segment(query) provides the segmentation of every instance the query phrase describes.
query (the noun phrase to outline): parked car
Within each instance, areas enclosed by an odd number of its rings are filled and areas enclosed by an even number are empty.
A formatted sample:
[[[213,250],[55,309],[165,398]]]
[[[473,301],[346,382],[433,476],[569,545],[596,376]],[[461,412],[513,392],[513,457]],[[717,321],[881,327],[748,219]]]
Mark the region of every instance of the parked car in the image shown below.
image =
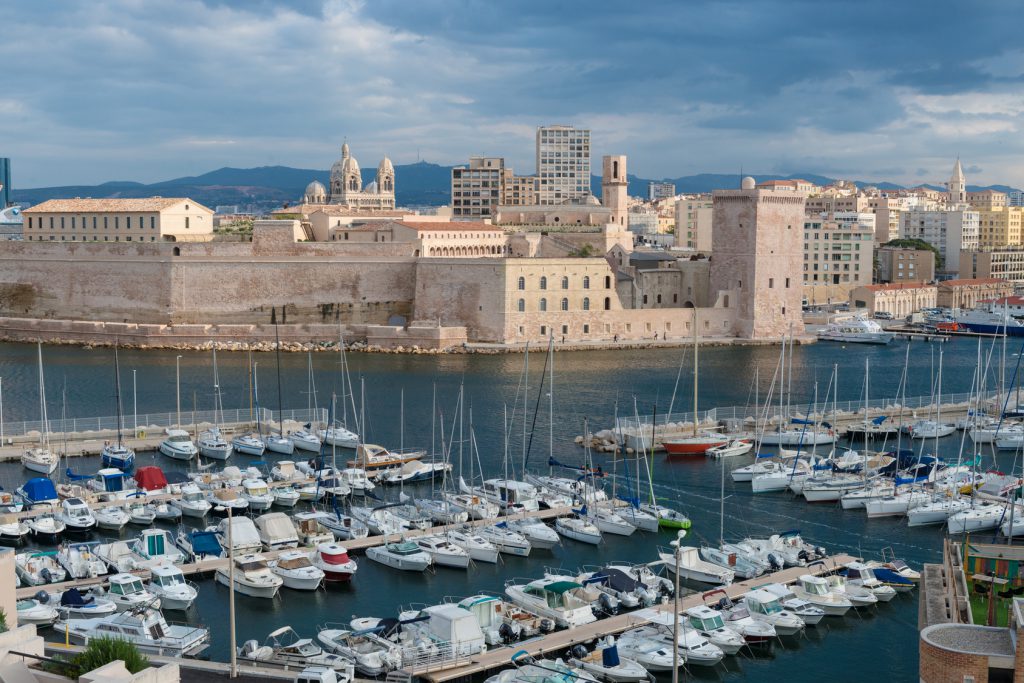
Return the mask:
[[[891,312],[885,311],[878,311],[874,313],[874,318],[882,320],[893,320],[894,318]]]

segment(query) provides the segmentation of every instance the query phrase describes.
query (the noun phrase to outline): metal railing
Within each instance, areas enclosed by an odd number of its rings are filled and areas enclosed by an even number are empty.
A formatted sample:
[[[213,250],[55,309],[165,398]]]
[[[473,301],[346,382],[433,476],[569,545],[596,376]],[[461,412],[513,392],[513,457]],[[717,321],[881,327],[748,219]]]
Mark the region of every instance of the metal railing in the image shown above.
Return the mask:
[[[402,648],[401,654],[402,664],[402,669],[414,675],[420,675],[428,672],[454,668],[470,663],[473,655],[465,651],[467,649],[465,643],[455,643],[448,641],[430,643],[429,647],[419,648],[414,646]]]
[[[174,427],[191,430],[194,425],[215,423],[214,410],[192,411],[182,410],[179,424],[177,411],[155,413],[125,414],[120,422],[124,433],[149,432]],[[95,431],[113,431],[117,429],[117,416],[105,416],[48,420],[49,434],[72,433]],[[258,414],[256,409],[242,408],[224,411],[216,416],[221,425],[242,424],[251,424],[257,414],[263,423],[277,422],[278,411],[260,407]],[[2,434],[5,439],[21,437],[42,431],[43,423],[38,421],[8,421],[3,423]],[[327,409],[289,409],[282,411],[283,418],[301,423],[313,422],[327,424]]]

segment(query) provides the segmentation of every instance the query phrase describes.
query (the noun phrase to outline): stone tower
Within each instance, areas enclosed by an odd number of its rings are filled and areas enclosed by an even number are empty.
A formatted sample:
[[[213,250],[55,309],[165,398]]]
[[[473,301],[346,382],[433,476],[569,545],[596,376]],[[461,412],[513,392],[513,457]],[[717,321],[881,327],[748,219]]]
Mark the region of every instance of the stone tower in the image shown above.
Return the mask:
[[[713,193],[712,252],[710,267],[710,293],[717,306],[734,309],[733,333],[742,338],[757,339],[780,339],[792,332],[796,337],[805,334],[802,313],[803,236],[805,196],[800,193],[755,188],[754,178],[743,178],[740,190],[717,190]]]
[[[609,155],[603,157],[602,174],[602,205],[611,210],[611,221],[625,230],[627,223],[628,193],[627,170],[627,157],[623,155]]]
[[[951,179],[947,184],[947,200],[949,204],[963,204],[967,202],[966,191],[966,183],[959,156],[956,161]]]

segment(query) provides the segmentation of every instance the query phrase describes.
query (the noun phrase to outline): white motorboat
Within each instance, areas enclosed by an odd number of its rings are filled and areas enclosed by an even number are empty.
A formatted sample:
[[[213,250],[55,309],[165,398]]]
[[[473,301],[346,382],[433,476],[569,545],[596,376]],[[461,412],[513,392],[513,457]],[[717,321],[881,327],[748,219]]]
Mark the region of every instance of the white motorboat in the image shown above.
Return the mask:
[[[523,657],[512,660],[516,668],[507,669],[485,679],[484,683],[523,683],[543,681],[550,679],[554,681],[570,681],[578,683],[597,683],[598,679],[588,672],[568,665],[560,659],[550,660],[534,660],[530,658]]]
[[[0,545],[17,547],[23,545],[26,541],[31,532],[28,524],[14,516],[0,517]]]
[[[874,569],[861,562],[852,562],[847,564],[845,573],[847,583],[852,586],[858,586],[870,591],[879,602],[888,602],[894,598],[897,592],[893,587],[884,583],[875,576]]]
[[[323,430],[319,434],[325,444],[338,447],[352,449],[356,449],[360,442],[359,436],[351,430],[347,429],[339,424],[336,424]]]
[[[273,504],[277,506],[291,508],[298,504],[300,498],[300,494],[298,490],[292,486],[276,486],[271,489],[273,500]]]
[[[65,623],[64,628],[73,644],[86,646],[91,638],[108,637],[110,633],[117,633],[119,638],[130,641],[144,653],[171,657],[194,656],[208,647],[210,640],[209,630],[205,628],[173,624],[169,624],[157,608],[140,608],[135,610],[92,619],[74,619]]]
[[[287,437],[294,445],[295,449],[316,453],[319,453],[322,445],[320,438],[313,430],[302,429],[288,433]]]
[[[931,439],[945,437],[955,432],[955,425],[943,423],[925,419],[926,420],[919,420],[905,428],[906,433],[915,439]]]
[[[141,526],[150,526],[157,518],[157,508],[155,504],[145,502],[145,494],[142,493],[129,504],[126,510],[128,517],[128,523]]]
[[[334,653],[325,653],[322,647],[310,639],[302,638],[289,626],[284,626],[270,633],[262,646],[255,640],[248,640],[236,651],[239,658],[268,666],[301,670],[298,680],[304,683],[311,681],[331,681],[335,683],[349,683],[354,680],[354,665],[351,659]]]
[[[37,473],[48,475],[55,471],[59,465],[60,459],[58,455],[52,452],[48,448],[38,447],[34,447],[24,451],[21,456],[21,463],[24,468]]]
[[[39,598],[41,602],[55,609],[59,615],[59,619],[64,620],[94,618],[112,615],[117,612],[117,607],[110,599],[89,594],[87,598],[76,588],[72,587],[61,593],[52,593],[46,594],[46,600]]]
[[[366,549],[367,558],[395,569],[406,571],[424,571],[433,563],[430,555],[422,550],[416,543],[404,540],[395,542],[374,546]]]
[[[49,605],[42,604],[39,600],[33,599],[23,599],[16,602],[16,616],[18,624],[32,624],[38,626],[51,626],[58,620],[59,616],[58,611]]]
[[[374,490],[376,486],[370,479],[364,469],[351,467],[340,470],[337,474],[337,477],[348,486],[351,492],[356,495],[362,495]]]
[[[555,519],[554,527],[555,531],[560,535],[570,539],[594,545],[599,544],[602,539],[601,530],[587,517],[579,516],[575,516],[560,517]]]
[[[680,623],[681,627],[678,632],[678,639],[673,638],[673,628],[670,624],[664,624],[654,622],[632,630],[636,637],[657,642],[671,649],[674,642],[679,649],[680,658],[690,665],[705,666],[715,666],[724,658],[725,652],[696,631],[685,627],[685,622]]]
[[[400,668],[402,664],[402,651],[398,644],[383,638],[371,631],[354,632],[346,629],[328,627],[318,632],[317,640],[325,650],[342,656],[354,662],[356,670],[369,677],[377,677]]]
[[[269,509],[274,504],[275,499],[266,482],[261,479],[253,478],[247,478],[242,481],[242,485],[241,498],[247,502],[249,510],[258,511],[264,511]]]
[[[109,585],[106,596],[115,603],[119,612],[134,610],[141,607],[151,607],[158,610],[161,605],[160,599],[146,589],[139,577],[125,573],[121,573],[108,577]]]
[[[827,323],[826,327],[818,331],[817,335],[820,340],[848,343],[887,344],[895,337],[894,333],[886,332],[877,322],[861,315],[844,315],[835,317]]]
[[[254,553],[235,557],[233,571],[229,572],[229,568],[219,568],[216,572],[216,580],[223,585],[230,586],[229,582],[233,581],[235,591],[247,596],[264,599],[273,599],[278,593],[280,588],[283,584],[283,579],[273,573],[262,555]]]
[[[844,596],[852,603],[855,608],[862,608],[876,606],[878,599],[871,590],[858,585],[848,583],[845,576],[838,574],[834,574],[827,577],[828,584],[832,591],[836,593]]]
[[[530,544],[531,548],[535,548],[543,550],[549,550],[561,542],[558,533],[539,519],[529,517],[507,518],[504,522],[507,528],[524,536]]]
[[[109,530],[119,530],[128,524],[131,518],[129,513],[124,507],[117,505],[109,505],[97,509],[93,513],[97,527]]]
[[[173,459],[187,461],[195,457],[199,451],[188,432],[180,429],[166,429],[166,438],[159,444],[159,452]]]
[[[497,518],[501,511],[498,505],[489,501],[485,498],[481,496],[469,493],[456,493],[446,492],[442,494],[444,499],[454,505],[456,505],[467,512],[472,519],[476,520],[493,519]]]
[[[718,608],[722,613],[724,620],[725,627],[741,635],[748,646],[764,645],[775,639],[778,634],[772,624],[760,620],[754,619],[746,605],[733,603],[722,591],[712,591],[722,593],[723,597],[718,604]],[[705,599],[711,594],[705,594]]]
[[[585,647],[580,650],[573,648],[574,656],[569,660],[572,665],[589,673],[605,683],[645,683],[651,678],[650,673],[637,661],[620,655],[614,637],[610,636],[599,642],[592,652],[587,653]]]
[[[285,587],[297,590],[317,590],[325,581],[325,572],[313,564],[307,551],[289,550],[282,553],[277,560],[270,562],[271,571],[282,579]]]
[[[749,452],[753,449],[753,441],[745,439],[733,439],[723,445],[710,448],[706,451],[706,455],[715,458],[722,458],[743,455]]]
[[[783,636],[791,636],[800,633],[807,626],[801,617],[785,609],[777,595],[759,588],[742,595],[742,603],[747,609],[752,619],[772,625],[778,635]]]
[[[907,522],[910,527],[937,524],[945,524],[948,518],[955,514],[967,510],[972,506],[969,498],[940,498],[915,506],[907,511]]]
[[[1011,511],[1005,504],[989,503],[970,507],[947,518],[947,529],[949,534],[962,534],[985,530],[995,529],[1010,516]]]
[[[256,518],[255,523],[261,543],[264,549],[270,551],[296,547],[299,542],[298,534],[290,517],[283,513],[275,512],[262,515]]]
[[[46,584],[64,582],[67,578],[67,572],[57,561],[55,551],[31,551],[15,555],[15,570],[17,576],[23,584],[30,586],[37,586]]]
[[[198,440],[198,450],[200,455],[206,458],[217,460],[226,460],[233,454],[233,446],[222,435],[219,429],[215,427],[202,433]],[[260,453],[254,455],[262,455],[262,450]]]
[[[270,433],[263,440],[266,450],[276,453],[287,455],[293,455],[295,450],[295,443],[287,437],[280,434],[276,434]]]
[[[827,616],[843,616],[853,607],[853,603],[847,597],[831,589],[827,580],[813,575],[806,574],[799,577],[798,581],[791,589],[795,597],[804,600],[812,605],[821,609]]]
[[[57,562],[68,572],[70,579],[78,579],[95,578],[107,574],[107,565],[97,553],[99,544],[95,542],[90,543],[68,543],[59,549],[56,556]]]
[[[451,543],[464,549],[469,555],[471,560],[490,563],[497,563],[499,552],[495,546],[477,534],[470,528],[456,529],[447,532],[447,537]]]
[[[667,569],[674,574],[676,570],[676,559],[678,555],[680,578],[703,583],[714,584],[731,584],[736,574],[730,569],[700,559],[699,548],[688,546],[681,546],[674,552],[659,552],[659,558]]]
[[[67,533],[88,533],[97,527],[97,521],[88,504],[79,498],[68,498],[62,501],[56,515],[57,520],[63,523]]]
[[[126,573],[148,566],[148,560],[135,550],[135,543],[131,541],[112,541],[108,543],[102,543],[95,547],[95,554],[106,566],[112,573]]]
[[[743,579],[752,579],[764,573],[764,566],[759,562],[752,562],[744,555],[727,549],[704,546],[699,549],[699,558],[704,561],[732,571],[735,577]]]
[[[250,433],[233,437],[231,444],[233,451],[244,454],[259,457],[264,455],[266,449],[266,445],[262,439]]]
[[[427,606],[421,609],[412,609],[403,611],[398,615],[402,630],[421,642],[428,642],[436,644],[457,658],[479,655],[487,650],[485,636],[474,614],[458,605],[448,602],[440,604]]]
[[[37,543],[53,545],[58,543],[65,530],[65,523],[50,514],[46,514],[28,518],[25,523],[28,527],[33,538]]]
[[[210,510],[212,506],[210,502],[206,500],[205,494],[195,483],[188,483],[181,486],[180,493],[180,497],[170,501],[170,505],[180,510],[182,516],[189,517],[204,517]]]
[[[550,620],[527,611],[495,595],[479,594],[456,601],[458,606],[472,613],[476,618],[488,645],[499,645],[534,637],[551,631],[555,624]],[[454,598],[446,598],[446,602],[453,602]]]
[[[630,630],[620,635],[616,644],[620,654],[633,660],[651,672],[671,672],[677,659],[680,667],[685,663],[685,657],[681,651],[676,655],[671,642],[663,643],[659,640],[649,638],[635,630]]]
[[[173,564],[181,564],[185,562],[186,556],[176,545],[171,533],[163,529],[155,528],[143,530],[138,539],[133,542],[133,549],[147,560],[150,565],[162,562],[167,562]]]
[[[245,516],[221,519],[216,527],[208,527],[206,531],[213,531],[216,535],[218,541],[226,555],[232,546],[236,555],[254,553],[260,551],[263,546],[263,541],[254,521],[250,518]],[[230,533],[230,545],[229,542],[229,531]]]
[[[328,543],[334,540],[334,534],[319,521],[326,513],[312,511],[295,513],[292,517],[299,541],[299,545],[305,547],[314,547],[322,543]]]
[[[324,572],[326,583],[341,583],[350,581],[352,577],[358,569],[357,564],[348,554],[347,549],[333,542],[318,544],[311,560],[315,566]]]
[[[460,477],[460,489],[462,493],[481,496],[498,507],[507,514],[525,511],[535,511],[539,509],[538,492],[536,487],[528,483],[509,479],[489,479],[484,481],[481,487],[470,487]]]
[[[429,555],[434,565],[458,568],[468,568],[471,558],[468,551],[450,540],[446,534],[438,534],[416,537],[414,541],[418,547]]]
[[[249,504],[247,500],[239,495],[234,489],[228,488],[217,488],[206,492],[206,499],[210,505],[210,512],[217,516],[226,517],[230,508],[231,514],[236,517],[244,515],[249,508]]]
[[[803,599],[797,598],[789,586],[777,583],[761,585],[759,590],[764,590],[778,597],[782,606],[803,620],[805,625],[816,625],[824,618],[825,614],[824,610]]]
[[[588,600],[578,595],[585,588],[579,583],[558,579],[537,579],[524,584],[517,583],[513,580],[506,584],[505,593],[513,603],[528,611],[553,620],[557,626],[569,628],[594,622],[597,618]]]
[[[701,605],[687,609],[684,613],[688,626],[719,648],[727,655],[735,655],[745,644],[744,638],[734,630],[725,628],[724,620],[720,612],[705,605]]]
[[[494,524],[477,528],[477,534],[493,545],[502,553],[525,557],[529,555],[532,548],[531,544],[523,534],[509,529],[505,523]]]
[[[186,610],[191,606],[198,596],[198,589],[196,585],[186,580],[181,570],[172,563],[162,562],[150,567],[150,579],[146,586],[151,593],[159,598],[163,609]]]

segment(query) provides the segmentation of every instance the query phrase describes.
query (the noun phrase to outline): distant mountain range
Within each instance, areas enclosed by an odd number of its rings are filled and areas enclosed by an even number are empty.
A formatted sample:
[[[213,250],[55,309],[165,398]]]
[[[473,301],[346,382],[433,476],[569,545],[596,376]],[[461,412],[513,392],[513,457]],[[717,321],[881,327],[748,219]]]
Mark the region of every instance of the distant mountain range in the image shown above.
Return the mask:
[[[12,190],[12,200],[26,204],[35,204],[53,198],[91,197],[98,198],[164,196],[187,196],[211,208],[221,205],[233,205],[264,210],[298,202],[309,181],[318,180],[327,186],[330,171],[273,166],[246,169],[225,167],[197,176],[185,177],[149,184],[126,181],[114,181],[96,185],[50,187]],[[424,162],[395,166],[398,205],[407,207],[444,205],[450,202],[450,167]],[[704,173],[656,181],[673,183],[679,193],[704,193],[717,189],[738,187],[740,177],[735,174],[718,174]],[[835,179],[815,174],[806,173],[789,175],[753,174],[759,181],[801,178],[820,185],[832,184]],[[646,197],[650,179],[629,176],[629,195]],[[899,189],[905,186],[889,182],[858,181],[857,186],[873,186],[882,189]],[[1002,185],[985,186],[968,186],[970,191],[989,189],[1006,192],[1015,189]],[[601,197],[601,181],[599,176],[593,176],[591,183],[593,195]],[[363,169],[364,184],[374,180],[376,169]],[[924,185],[942,191],[942,186]]]

